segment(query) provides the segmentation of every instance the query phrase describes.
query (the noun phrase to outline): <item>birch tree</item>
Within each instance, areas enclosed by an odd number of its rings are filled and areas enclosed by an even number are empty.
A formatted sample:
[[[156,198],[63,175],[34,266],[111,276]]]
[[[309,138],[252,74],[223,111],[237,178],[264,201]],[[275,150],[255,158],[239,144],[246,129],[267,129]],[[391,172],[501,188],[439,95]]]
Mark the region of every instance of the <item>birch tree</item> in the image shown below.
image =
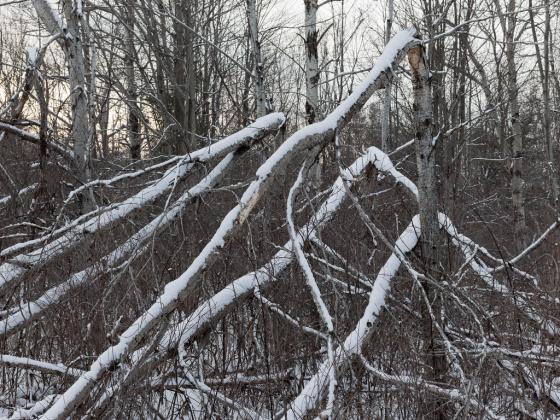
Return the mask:
[[[255,95],[256,113],[257,117],[263,117],[266,113],[266,99],[264,89],[264,77],[263,72],[264,68],[261,53],[261,49],[258,30],[258,20],[256,0],[247,0],[247,15],[249,32],[249,36],[251,44],[253,64],[253,74]]]
[[[390,122],[391,124],[391,103],[392,99],[391,94],[391,85],[385,86],[382,118],[382,134],[381,132],[382,150],[387,151],[393,150],[393,145],[391,139]],[[394,14],[394,0],[388,0],[386,10],[385,33],[385,42],[388,43],[391,37],[391,31]]]

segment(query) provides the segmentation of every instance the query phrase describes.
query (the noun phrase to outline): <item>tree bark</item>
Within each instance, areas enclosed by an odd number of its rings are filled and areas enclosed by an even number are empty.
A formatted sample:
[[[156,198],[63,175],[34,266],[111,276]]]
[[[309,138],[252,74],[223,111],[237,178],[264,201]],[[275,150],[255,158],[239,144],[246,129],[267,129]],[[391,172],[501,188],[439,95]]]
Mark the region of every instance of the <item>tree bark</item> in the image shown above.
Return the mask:
[[[86,182],[89,177],[89,148],[88,144],[90,137],[90,129],[88,109],[88,98],[86,90],[85,67],[85,63],[81,37],[80,24],[81,16],[79,12],[72,1],[67,0],[63,2],[63,9],[66,19],[68,36],[64,38],[66,56],[69,74],[69,78],[71,101],[73,115],[71,133],[71,137],[74,143],[73,148],[77,166],[81,175]]]
[[[193,47],[193,41],[191,32],[185,28],[184,24],[192,28],[192,6],[189,0],[176,0],[175,5],[175,41],[174,64],[175,79],[174,94],[174,117],[178,125],[173,144],[170,151],[176,154],[185,154],[192,146],[193,135],[195,128],[194,89],[195,85]]]
[[[305,0],[305,26],[306,66],[306,101],[305,108],[307,120],[309,124],[313,124],[316,120],[317,116],[318,98],[318,82],[319,78],[318,59],[318,45],[317,16],[318,4],[317,0]]]
[[[253,60],[253,74],[255,94],[256,113],[258,119],[266,114],[266,100],[264,92],[264,82],[263,67],[260,42],[258,36],[258,20],[255,0],[247,0],[247,11],[249,31],[249,36],[252,50]]]
[[[317,121],[319,95],[318,90],[319,73],[318,64],[318,41],[317,20],[318,0],[304,0],[305,8],[305,31],[306,61],[306,96],[305,111],[308,124],[313,124]],[[322,163],[323,157],[321,152],[317,149],[315,161],[309,172],[309,178],[312,186],[317,189],[320,187],[322,175]]]
[[[385,86],[384,97],[384,101],[382,117],[382,149],[385,153],[391,151],[393,148],[390,123],[391,107],[391,84],[389,83]],[[387,44],[391,37],[391,30],[394,11],[394,7],[393,0],[388,0],[387,7],[387,15],[385,29],[385,44]]]
[[[553,141],[551,136],[550,97],[550,40],[551,36],[550,19],[550,0],[545,0],[545,21],[544,42],[543,46],[544,50],[544,69],[543,92],[544,111],[543,116],[545,140],[552,191],[553,204],[558,215],[560,212],[560,182],[558,178],[558,167],[554,153]]]
[[[426,276],[437,282],[441,276],[440,265],[441,257],[440,244],[444,241],[439,229],[438,212],[438,205],[439,201],[437,183],[435,148],[433,142],[433,120],[431,78],[423,47],[419,46],[409,49],[408,58],[412,70],[413,80],[414,111],[416,132],[415,139],[418,173],[419,210],[422,235],[420,240],[422,257],[424,263]],[[430,368],[429,379],[439,383],[444,382],[447,370],[446,366],[445,351],[427,307],[423,304],[423,323],[424,349],[427,356],[427,363]],[[440,314],[442,306],[441,297],[437,289],[427,282],[423,282],[423,286],[426,292],[431,307],[431,311],[437,318]],[[436,399],[427,403],[425,418],[446,419],[445,401]]]
[[[134,62],[135,62],[134,32],[135,20],[134,12],[135,0],[128,0],[125,6],[125,69],[127,96],[128,128],[130,159],[141,159],[142,139],[140,133],[140,121],[138,109]]]
[[[508,77],[508,96],[510,111],[510,118],[512,130],[511,165],[511,183],[512,195],[513,217],[516,244],[518,252],[522,250],[527,246],[528,235],[526,223],[524,196],[523,165],[523,137],[520,116],[520,107],[518,98],[517,67],[515,57],[515,52],[516,46],[515,39],[516,17],[515,12],[516,4],[516,0],[509,0],[508,7],[507,29],[506,36],[506,54]]]

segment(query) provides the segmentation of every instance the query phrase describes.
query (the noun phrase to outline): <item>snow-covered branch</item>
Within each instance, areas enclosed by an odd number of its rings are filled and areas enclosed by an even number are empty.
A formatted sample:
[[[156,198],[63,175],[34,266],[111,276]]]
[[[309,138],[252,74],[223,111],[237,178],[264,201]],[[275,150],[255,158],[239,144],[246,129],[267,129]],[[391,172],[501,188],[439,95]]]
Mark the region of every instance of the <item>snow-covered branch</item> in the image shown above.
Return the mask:
[[[186,207],[192,200],[208,190],[219,182],[227,168],[236,160],[236,152],[231,152],[205,177],[201,181],[186,192],[179,198],[164,212],[153,219],[135,234],[130,237],[121,245],[93,265],[73,275],[65,281],[51,288],[35,301],[22,303],[12,310],[7,318],[0,320],[0,336],[12,333],[18,330],[40,316],[50,307],[59,302],[73,290],[87,282],[91,282],[98,276],[118,266],[128,257],[136,257],[137,252],[143,250],[143,245],[159,232],[163,231],[173,221],[184,212]]]
[[[51,363],[29,358],[2,354],[0,357],[0,364],[9,367],[34,370],[37,371],[50,374],[63,375],[74,377],[78,377],[85,372],[81,371],[83,370],[68,367],[64,365]]]
[[[0,131],[4,136],[4,133],[9,133],[38,146],[40,142],[40,137],[37,135],[26,131],[12,125],[4,122],[0,122]],[[66,149],[64,146],[53,141],[48,144],[50,148],[68,161],[72,161],[74,158],[74,153],[70,150]]]
[[[136,348],[146,334],[179,304],[200,281],[199,276],[219,253],[227,241],[248,216],[265,192],[275,174],[304,151],[325,143],[332,139],[335,131],[344,127],[375,91],[381,87],[388,78],[392,77],[392,68],[396,66],[410,47],[418,43],[412,30],[404,30],[393,38],[364,82],[323,121],[306,127],[292,135],[279,148],[257,171],[257,178],[249,186],[240,199],[239,204],[226,215],[213,237],[181,276],[166,285],[164,292],[149,309],[134,322],[123,334],[119,342],[102,353],[91,366],[89,371],[77,380],[45,414],[45,418],[62,418],[70,414],[76,406],[86,399],[90,392],[109,368],[118,364],[123,357]]]
[[[251,125],[209,146],[186,155],[173,168],[168,170],[162,178],[105,212],[74,226],[60,237],[47,244],[41,248],[31,252],[13,257],[11,261],[0,265],[0,289],[12,283],[28,270],[24,267],[33,265],[36,269],[76,246],[89,235],[109,226],[160,197],[166,192],[179,180],[186,177],[195,162],[205,162],[224,155],[242,146],[250,144],[261,139],[272,131],[278,130],[284,123],[285,117],[280,113],[274,113],[261,118]]]
[[[419,216],[415,216],[411,222],[397,240],[394,247],[398,254],[392,254],[378,273],[371,292],[368,304],[354,330],[347,336],[342,345],[335,350],[334,360],[336,369],[340,370],[350,359],[352,355],[360,354],[362,346],[373,331],[381,311],[386,303],[386,298],[391,286],[391,282],[401,266],[401,260],[417,245],[420,234],[420,225]],[[304,388],[289,406],[289,410],[284,414],[287,419],[301,419],[311,410],[317,407],[321,400],[329,380],[330,363],[327,358],[320,366],[317,372],[306,384]]]

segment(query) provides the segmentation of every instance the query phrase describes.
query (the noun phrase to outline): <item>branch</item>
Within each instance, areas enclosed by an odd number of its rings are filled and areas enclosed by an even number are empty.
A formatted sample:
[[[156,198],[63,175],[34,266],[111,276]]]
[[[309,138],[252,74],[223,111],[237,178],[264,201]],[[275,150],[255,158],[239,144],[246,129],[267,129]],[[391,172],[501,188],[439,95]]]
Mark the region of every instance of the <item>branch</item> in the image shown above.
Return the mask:
[[[98,215],[75,226],[59,238],[39,249],[13,258],[13,262],[0,265],[0,289],[20,278],[27,270],[20,265],[32,265],[37,269],[43,266],[50,261],[80,244],[86,237],[125,218],[134,211],[141,208],[159,198],[179,180],[183,179],[189,172],[195,162],[205,162],[217,157],[221,157],[232,151],[261,139],[271,131],[279,129],[285,123],[285,116],[280,113],[274,113],[258,119],[255,123],[231,135],[216,143],[198,150],[192,153],[184,155],[174,168],[168,170],[164,176],[151,185],[147,187],[115,206],[105,213]]]
[[[25,357],[21,357],[9,355],[0,355],[0,364],[6,366],[13,368],[17,368],[34,370],[50,374],[64,375],[74,377],[78,377],[84,373],[82,370],[68,367],[62,364],[55,364],[41,361]]]
[[[277,151],[257,170],[256,178],[249,186],[241,198],[239,204],[226,215],[213,237],[184,273],[180,277],[166,285],[164,292],[148,310],[143,314],[123,333],[119,342],[102,353],[92,365],[87,373],[81,376],[45,414],[45,418],[65,418],[79,405],[85,400],[106,371],[119,364],[123,357],[133,351],[146,335],[187,297],[200,281],[200,275],[217,256],[226,243],[244,222],[260,199],[276,174],[295,158],[302,155],[305,150],[310,150],[317,146],[325,144],[332,139],[335,131],[343,128],[362,107],[376,90],[383,86],[392,76],[392,68],[398,64],[410,47],[419,43],[413,36],[414,32],[409,29],[395,36],[387,46],[384,52],[364,82],[324,120],[316,124],[310,125],[295,133],[281,145]]]
[[[0,121],[0,132],[12,134],[28,142],[38,145],[40,144],[40,138],[39,136],[20,129],[12,125]],[[70,162],[74,161],[74,153],[63,146],[55,142],[49,142],[48,145],[49,148],[54,151],[66,160]]]
[[[419,218],[417,214],[408,226],[397,240],[394,247],[396,252],[391,255],[379,272],[376,279],[369,297],[369,302],[362,317],[358,322],[355,328],[345,339],[343,345],[337,348],[334,356],[335,368],[340,371],[349,360],[352,355],[359,354],[364,343],[374,330],[374,325],[378,319],[381,310],[385,305],[386,297],[390,289],[392,279],[397,273],[406,254],[410,252],[417,245],[420,234],[420,223]],[[306,384],[304,388],[291,404],[289,409],[283,418],[293,420],[303,418],[307,413],[318,405],[328,382],[328,377],[331,366],[328,359],[322,363],[317,372]]]

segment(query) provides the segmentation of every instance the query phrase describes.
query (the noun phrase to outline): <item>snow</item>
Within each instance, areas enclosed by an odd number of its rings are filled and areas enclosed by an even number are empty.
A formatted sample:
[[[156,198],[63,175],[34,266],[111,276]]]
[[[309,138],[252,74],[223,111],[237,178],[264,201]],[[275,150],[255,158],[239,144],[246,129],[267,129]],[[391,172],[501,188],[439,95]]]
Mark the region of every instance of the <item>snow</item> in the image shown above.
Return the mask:
[[[83,15],[83,5],[82,0],[75,0],[75,12],[76,14],[80,19]]]
[[[262,267],[239,278],[231,283],[211,298],[202,304],[175,329],[179,331],[179,337],[174,337],[174,331],[167,333],[162,341],[162,348],[175,347],[179,341],[180,347],[215,317],[246,296],[252,293],[256,286],[262,287],[269,283],[277,281],[279,276],[291,263],[293,259],[293,242],[290,240],[284,244],[269,262]],[[325,200],[315,214],[305,226],[300,229],[297,235],[298,240],[302,245],[304,237],[314,238],[332,219],[334,215],[341,207],[347,195],[344,185],[344,181],[340,176],[332,186],[330,194]],[[379,149],[373,148],[357,159],[350,167],[345,170],[344,176],[347,182],[355,182],[363,172],[379,155],[373,151]]]
[[[2,354],[4,355],[0,355],[0,364],[10,366],[18,367],[22,367],[26,366],[31,369],[35,369],[44,372],[49,372],[58,373],[75,376],[78,376],[84,372],[78,369],[69,368],[61,364],[55,364],[47,362],[44,362],[29,358],[25,357],[21,357]]]
[[[28,47],[27,50],[27,63],[30,69],[31,68],[35,68],[38,56],[38,49],[35,47]]]
[[[60,397],[57,395],[49,395],[44,398],[36,403],[32,408],[28,409],[17,409],[8,420],[31,419],[35,419],[42,413],[55,401]]]
[[[58,5],[56,1],[52,0],[32,0],[33,5],[37,12],[37,13],[45,25],[52,35],[63,32],[65,30],[66,26],[61,16],[58,12]]]
[[[19,197],[30,191],[31,191],[36,188],[38,184],[34,183],[20,190],[17,195]],[[1,198],[0,199],[0,205],[4,205],[11,201],[12,197],[10,196],[6,196]],[[1,256],[3,255],[3,251],[0,255]]]

